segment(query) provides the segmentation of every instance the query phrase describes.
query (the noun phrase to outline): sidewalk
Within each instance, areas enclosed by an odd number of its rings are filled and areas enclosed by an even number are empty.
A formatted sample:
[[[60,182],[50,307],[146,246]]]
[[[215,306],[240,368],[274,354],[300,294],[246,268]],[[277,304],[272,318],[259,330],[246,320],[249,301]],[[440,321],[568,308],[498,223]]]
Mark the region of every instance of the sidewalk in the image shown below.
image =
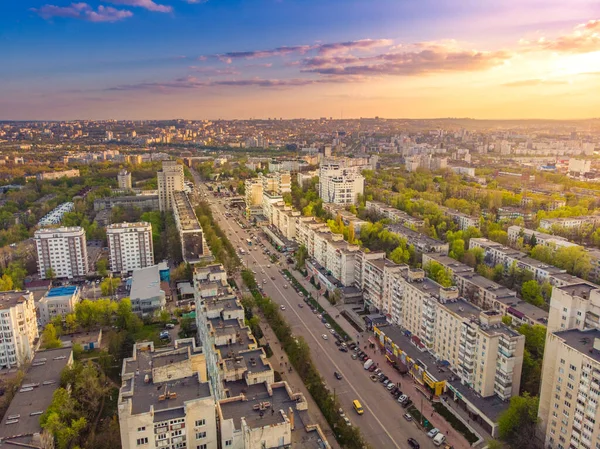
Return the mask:
[[[308,413],[311,420],[311,424],[318,424],[326,437],[328,442],[332,449],[341,449],[329,425],[311,395],[306,388],[302,380],[295,370],[287,371],[291,365],[287,356],[271,328],[264,318],[261,312],[257,311],[256,316],[260,317],[260,325],[266,341],[273,352],[273,356],[268,359],[272,366],[273,370],[278,371],[281,375],[282,380],[286,381],[294,392],[301,392],[305,397],[308,402]],[[241,292],[249,292],[240,277],[236,276],[236,283],[242,287]]]

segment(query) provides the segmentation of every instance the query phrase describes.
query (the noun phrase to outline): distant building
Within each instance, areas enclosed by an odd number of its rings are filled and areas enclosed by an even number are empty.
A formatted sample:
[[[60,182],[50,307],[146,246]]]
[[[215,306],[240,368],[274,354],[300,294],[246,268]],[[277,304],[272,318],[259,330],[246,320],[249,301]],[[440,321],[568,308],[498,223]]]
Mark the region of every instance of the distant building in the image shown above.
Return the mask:
[[[99,198],[94,200],[94,211],[100,211],[113,208],[118,206],[124,208],[124,209],[137,208],[143,211],[152,211],[159,210],[159,195],[147,195],[130,196],[122,196]]]
[[[133,312],[141,316],[151,316],[157,311],[163,310],[166,305],[166,293],[161,288],[161,282],[158,264],[133,271],[132,275],[130,293],[130,298]]]
[[[0,368],[9,368],[20,366],[33,359],[35,348],[34,344],[38,337],[38,326],[34,301],[33,293],[28,291],[6,291],[0,293],[0,322],[3,330],[2,339],[0,339]]]
[[[108,244],[110,263],[110,269],[112,272],[125,273],[138,269],[154,265],[153,245],[152,236],[152,224],[145,222],[137,223],[119,223],[108,226],[106,230]]]
[[[82,227],[63,227],[54,229],[39,229],[34,234],[37,252],[38,271],[41,279],[47,279],[49,274],[53,274],[55,278],[67,278],[82,277],[87,275],[89,270],[87,251],[87,245],[85,232]]]
[[[68,178],[79,177],[80,173],[78,169],[73,169],[71,170],[58,171],[52,172],[40,173],[36,175],[37,180],[42,181],[51,180],[55,180],[60,179],[64,177]]]
[[[157,173],[159,200],[159,211],[169,211],[173,209],[173,203],[172,196],[173,192],[184,190],[184,173],[183,166],[177,163],[176,161],[167,160],[162,162],[162,170]]]
[[[40,325],[44,326],[51,322],[54,317],[59,316],[63,317],[68,314],[74,312],[76,306],[81,300],[79,287],[73,286],[66,286],[51,289],[42,297],[38,304]]]
[[[577,159],[569,159],[568,171],[573,174],[583,175],[587,173],[591,172],[591,160]]]
[[[355,204],[358,200],[358,196],[364,194],[364,178],[355,167],[345,167],[340,164],[322,164],[319,169],[319,194],[321,199],[326,203],[345,204]]]
[[[187,194],[183,192],[173,192],[172,197],[173,213],[177,229],[179,233],[182,252],[182,257],[185,262],[192,264],[204,261],[210,261],[214,260],[210,250],[205,240],[202,228],[197,218],[196,214]]]
[[[132,177],[130,172],[125,169],[121,169],[123,170],[120,170],[117,176],[118,183],[118,187],[121,189],[131,189],[132,187]]]
[[[25,448],[34,449],[54,449],[54,436],[47,430],[42,429],[40,425],[40,416],[45,412],[52,402],[54,392],[60,387],[61,377],[64,368],[73,364],[72,348],[57,348],[37,352],[25,374],[22,383],[10,403],[0,425],[0,446],[13,449]]]

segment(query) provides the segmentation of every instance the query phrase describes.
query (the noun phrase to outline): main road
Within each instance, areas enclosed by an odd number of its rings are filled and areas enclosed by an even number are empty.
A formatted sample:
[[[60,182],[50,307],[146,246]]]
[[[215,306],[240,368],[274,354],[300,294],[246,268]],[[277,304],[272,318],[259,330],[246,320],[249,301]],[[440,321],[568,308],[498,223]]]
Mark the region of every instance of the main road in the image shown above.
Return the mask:
[[[258,246],[248,247],[246,241],[249,231],[240,227],[234,218],[224,216],[228,212],[221,203],[228,200],[220,200],[207,191],[202,184],[197,183],[200,194],[209,202],[215,218],[235,248],[243,248],[247,252],[242,258],[242,262],[250,269],[254,271],[258,283],[262,285],[265,293],[276,303],[285,307],[283,313],[292,330],[293,334],[303,336],[311,349],[313,361],[330,389],[338,398],[346,414],[354,425],[359,426],[364,437],[375,448],[389,448],[404,449],[408,448],[407,439],[411,437],[417,440],[422,448],[435,448],[431,440],[412,422],[407,421],[401,416],[406,412],[389,393],[382,383],[371,381],[361,361],[351,359],[351,354],[339,351],[331,334],[291,286],[284,288],[289,283],[280,271],[281,266],[272,263]],[[363,415],[359,415],[354,412],[352,402],[355,398],[360,401],[365,411]],[[337,380],[334,376],[334,370],[342,374],[342,380]],[[388,374],[392,369],[388,367],[382,367]],[[328,335],[328,340],[323,339],[322,335]]]

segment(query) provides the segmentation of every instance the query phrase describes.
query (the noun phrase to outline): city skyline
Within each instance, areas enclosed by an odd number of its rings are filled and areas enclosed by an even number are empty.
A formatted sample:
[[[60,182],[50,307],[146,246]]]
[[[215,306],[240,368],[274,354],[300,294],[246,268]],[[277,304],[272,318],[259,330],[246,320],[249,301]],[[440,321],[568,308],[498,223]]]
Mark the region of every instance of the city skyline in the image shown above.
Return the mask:
[[[415,3],[384,0],[373,2],[357,0],[306,1],[126,0],[89,1],[50,0],[0,5],[0,42],[7,53],[0,74],[0,120],[89,119],[202,119],[330,117],[352,118],[370,116],[417,118],[464,117],[487,119],[576,119],[596,117],[600,80],[600,5],[588,0],[543,3],[530,1],[500,5],[485,2],[475,5],[455,5],[435,0]]]

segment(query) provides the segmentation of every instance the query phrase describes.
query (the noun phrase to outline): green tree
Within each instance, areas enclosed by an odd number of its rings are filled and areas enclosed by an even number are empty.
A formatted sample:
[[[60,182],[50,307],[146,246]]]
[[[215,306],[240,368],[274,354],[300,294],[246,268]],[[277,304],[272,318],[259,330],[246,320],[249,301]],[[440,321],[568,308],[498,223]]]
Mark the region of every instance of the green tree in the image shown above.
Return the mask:
[[[522,284],[521,291],[521,295],[524,300],[529,303],[540,307],[544,305],[544,300],[541,292],[541,288],[537,281],[531,280]]]
[[[453,285],[453,282],[449,270],[439,263],[434,261],[432,261],[425,264],[423,268],[427,275],[429,277],[435,281],[439,284],[444,287],[449,287]]]
[[[13,281],[11,277],[5,273],[0,279],[0,291],[9,291],[13,290]]]
[[[508,444],[510,448],[516,449],[537,447],[533,437],[536,433],[538,405],[539,399],[526,393],[522,396],[514,396],[511,398],[509,408],[501,414],[498,421],[500,438]]]
[[[54,325],[50,323],[51,324],[47,324],[42,334],[42,349],[49,349],[58,348],[62,347],[62,341],[58,338],[58,334],[56,329]]]
[[[12,279],[13,283],[13,288],[20,290],[22,290],[24,286],[24,281],[28,273],[22,261],[14,261],[9,263],[7,267],[4,271],[4,274],[6,274]]]
[[[107,276],[108,272],[108,260],[105,258],[100,258],[96,263],[96,270],[98,275],[102,277],[103,277]]]
[[[48,267],[50,268],[46,269],[45,276],[46,280],[47,279],[53,280],[56,277],[54,269],[52,267]]]
[[[308,253],[307,249],[304,245],[300,245],[295,254],[296,262],[296,269],[301,270],[303,270],[305,266],[306,259],[308,258]]]
[[[112,296],[115,292],[121,282],[120,278],[107,277],[100,283],[101,292],[103,296]]]

